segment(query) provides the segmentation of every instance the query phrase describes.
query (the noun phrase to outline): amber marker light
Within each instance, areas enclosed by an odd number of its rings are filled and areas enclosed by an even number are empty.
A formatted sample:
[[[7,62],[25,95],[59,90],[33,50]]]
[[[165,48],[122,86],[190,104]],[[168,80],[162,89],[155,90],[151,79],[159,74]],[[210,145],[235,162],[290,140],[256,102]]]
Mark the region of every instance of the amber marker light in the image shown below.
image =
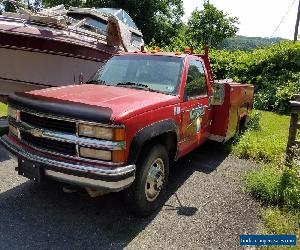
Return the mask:
[[[192,49],[190,47],[186,47],[184,50],[184,53],[187,54],[191,54],[192,53]]]
[[[125,141],[125,129],[123,128],[114,128],[113,133],[114,131],[114,141]]]
[[[115,150],[113,151],[112,152],[112,161],[116,163],[120,163],[125,162],[125,150]]]

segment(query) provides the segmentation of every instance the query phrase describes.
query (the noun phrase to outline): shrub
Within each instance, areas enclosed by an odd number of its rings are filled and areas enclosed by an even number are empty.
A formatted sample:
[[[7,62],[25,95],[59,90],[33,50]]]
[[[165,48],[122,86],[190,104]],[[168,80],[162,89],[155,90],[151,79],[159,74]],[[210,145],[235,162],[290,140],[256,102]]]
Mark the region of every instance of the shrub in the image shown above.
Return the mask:
[[[297,167],[294,167],[290,168],[285,168],[282,175],[281,181],[281,185],[283,189],[283,192],[284,202],[287,206],[291,208],[300,210],[300,169],[295,168]]]
[[[250,130],[255,130],[257,131],[261,129],[260,122],[261,116],[262,116],[261,112],[257,111],[258,110],[253,110],[250,116],[250,118],[247,124],[246,128]]]
[[[300,93],[300,75],[299,71],[300,65],[300,44],[299,42],[295,44],[287,42],[283,42],[269,47],[254,50],[250,52],[238,51],[231,52],[222,50],[223,51],[212,50],[210,54],[212,64],[215,75],[217,79],[231,78],[239,82],[250,83],[254,84],[255,88],[255,98],[254,107],[258,109],[274,111],[281,113],[287,113],[289,110],[289,101],[294,93]]]
[[[276,90],[275,98],[275,102],[273,108],[273,109],[278,111],[279,113],[283,113],[287,111],[288,111],[290,106],[288,101],[291,100],[292,96],[297,93],[300,93],[300,82],[296,83],[288,82],[288,83],[282,86],[279,86]],[[300,78],[300,73],[299,75],[299,80]]]

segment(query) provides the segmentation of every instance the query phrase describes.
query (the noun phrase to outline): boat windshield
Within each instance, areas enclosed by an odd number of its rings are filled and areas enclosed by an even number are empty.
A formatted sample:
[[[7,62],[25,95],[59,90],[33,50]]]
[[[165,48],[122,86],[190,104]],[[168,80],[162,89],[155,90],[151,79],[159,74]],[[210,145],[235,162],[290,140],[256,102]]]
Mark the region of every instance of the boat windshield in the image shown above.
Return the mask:
[[[101,68],[98,71],[92,79],[87,83],[97,84],[101,84],[134,88],[140,88],[152,91],[168,94],[176,94],[180,79],[180,74],[182,67],[183,59],[178,57],[155,55],[148,56],[140,55],[126,55],[124,56],[114,56]]]
[[[69,13],[68,12],[68,16],[71,17],[74,21],[73,25],[77,25],[75,24],[78,23],[82,20],[85,19],[84,23],[81,24],[80,27],[81,28],[88,30],[92,32],[95,32],[99,34],[106,35],[107,33],[107,21],[99,18],[93,18],[93,16],[87,14]]]
[[[115,16],[121,21],[128,26],[133,28],[137,30],[138,30],[137,26],[136,25],[132,19],[123,9],[105,8],[99,8],[95,10],[99,11],[97,12],[107,13]]]

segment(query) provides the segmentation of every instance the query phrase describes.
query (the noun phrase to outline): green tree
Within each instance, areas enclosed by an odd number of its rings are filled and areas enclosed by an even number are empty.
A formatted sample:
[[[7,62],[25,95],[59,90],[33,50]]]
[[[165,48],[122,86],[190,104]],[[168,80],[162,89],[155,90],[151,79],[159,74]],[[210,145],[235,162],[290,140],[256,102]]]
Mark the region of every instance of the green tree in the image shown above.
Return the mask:
[[[231,17],[226,13],[222,11],[217,9],[213,4],[206,3],[204,5],[204,9],[200,11],[198,10],[193,11],[190,19],[189,17],[187,34],[190,38],[195,44],[197,46],[207,45],[215,47],[226,38],[234,36],[238,30],[237,26],[239,22],[237,17]]]
[[[4,0],[0,0],[0,13],[1,15],[1,11],[14,12],[16,12],[16,6],[24,8],[27,8],[34,11],[40,9],[42,5],[42,0],[15,0],[16,4],[14,7],[13,1]]]
[[[0,9],[4,11],[11,12],[15,12],[15,8],[13,4],[12,3],[12,2],[4,0],[0,0]],[[16,1],[18,5],[19,3],[20,5],[21,1]]]
[[[184,13],[182,0],[126,0],[128,1],[120,0],[87,0],[85,4],[80,0],[43,0],[44,4],[49,7],[54,5],[63,4],[67,7],[72,6],[99,7],[122,8],[130,15],[144,35],[144,39],[146,43],[154,42],[158,45],[161,46],[169,44],[172,37],[176,36],[182,24],[181,18]]]
[[[54,6],[63,4],[66,8],[68,8],[72,6],[73,7],[84,7],[84,2],[81,0],[43,0],[43,3],[45,7],[52,7]]]

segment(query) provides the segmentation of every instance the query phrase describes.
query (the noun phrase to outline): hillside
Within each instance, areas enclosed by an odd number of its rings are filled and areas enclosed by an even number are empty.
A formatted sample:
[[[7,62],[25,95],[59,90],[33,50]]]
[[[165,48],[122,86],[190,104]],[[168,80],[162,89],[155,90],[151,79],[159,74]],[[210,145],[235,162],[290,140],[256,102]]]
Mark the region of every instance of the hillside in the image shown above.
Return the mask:
[[[279,37],[272,38],[252,37],[240,36],[236,36],[236,37],[225,39],[218,47],[218,49],[224,49],[232,51],[237,50],[249,51],[255,48],[264,47],[273,44],[283,41],[288,39],[279,38]]]

